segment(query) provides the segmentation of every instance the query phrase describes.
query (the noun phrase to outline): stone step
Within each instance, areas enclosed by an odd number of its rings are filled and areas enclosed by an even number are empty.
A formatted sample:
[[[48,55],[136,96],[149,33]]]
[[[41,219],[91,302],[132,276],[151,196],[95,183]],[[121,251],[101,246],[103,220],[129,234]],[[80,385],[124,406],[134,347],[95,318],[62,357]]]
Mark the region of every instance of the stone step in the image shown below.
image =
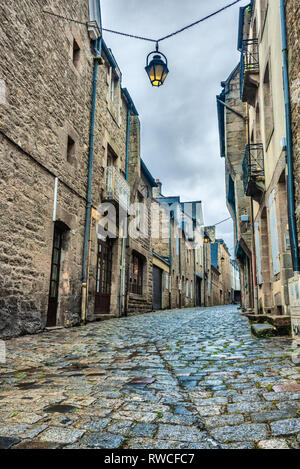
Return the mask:
[[[277,331],[275,327],[270,324],[252,324],[251,326],[251,330],[253,334],[257,337],[268,337],[272,336],[277,335]]]

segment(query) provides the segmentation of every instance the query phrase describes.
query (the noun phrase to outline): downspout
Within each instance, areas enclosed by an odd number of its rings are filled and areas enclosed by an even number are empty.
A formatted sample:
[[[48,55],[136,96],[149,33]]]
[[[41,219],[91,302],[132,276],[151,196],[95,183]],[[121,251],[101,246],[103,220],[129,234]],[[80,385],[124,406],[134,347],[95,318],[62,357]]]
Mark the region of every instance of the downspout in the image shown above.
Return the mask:
[[[97,92],[98,72],[99,62],[97,59],[101,57],[101,38],[94,41],[94,49],[95,53],[94,62],[92,95],[92,103],[90,125],[89,157],[88,172],[87,202],[86,209],[86,216],[84,240],[83,262],[82,281],[82,294],[81,317],[82,322],[85,324],[86,320],[87,300],[88,296],[87,287],[88,263],[88,253],[90,233],[91,215],[92,187],[93,168],[94,158],[94,136],[95,122],[96,104]]]
[[[183,305],[182,303],[183,301],[183,296],[182,292],[183,292],[182,278],[182,274],[181,257],[181,245],[182,233],[182,229],[180,226],[179,248],[179,273],[180,283],[181,289],[179,295],[180,293],[180,305],[182,309]]]
[[[285,0],[280,0],[281,33],[282,37],[283,76],[285,108],[286,130],[287,149],[286,160],[288,172],[287,179],[287,188],[288,216],[290,236],[293,270],[295,273],[300,271],[299,264],[299,253],[297,237],[297,233],[295,211],[294,175],[293,170],[293,154],[292,141],[291,118],[290,89],[289,88],[288,61],[287,38],[285,4]]]
[[[125,297],[126,293],[125,290],[125,282],[126,260],[126,256],[127,234],[127,223],[128,225],[127,212],[124,221],[124,227],[123,238],[122,249],[121,272],[121,315],[126,315],[125,301]],[[126,143],[126,167],[125,178],[128,182],[129,172],[129,159],[130,137],[130,118],[132,106],[129,104],[127,115],[127,120]]]
[[[250,265],[252,272],[252,303],[251,308],[252,306],[256,315],[258,312],[258,293],[257,289],[256,254],[255,236],[254,227],[254,219],[253,200],[250,195],[249,200],[250,217],[251,233],[252,255],[252,261]],[[250,104],[246,103],[246,144],[249,145],[250,143],[250,136],[249,113],[249,105]],[[249,284],[250,287],[250,281]]]
[[[205,243],[203,240],[203,284],[204,302],[204,307],[206,307],[206,264],[205,247]]]
[[[170,270],[169,287],[169,307],[171,310],[172,306],[172,233],[171,218],[171,214],[170,212],[169,223],[169,265]]]

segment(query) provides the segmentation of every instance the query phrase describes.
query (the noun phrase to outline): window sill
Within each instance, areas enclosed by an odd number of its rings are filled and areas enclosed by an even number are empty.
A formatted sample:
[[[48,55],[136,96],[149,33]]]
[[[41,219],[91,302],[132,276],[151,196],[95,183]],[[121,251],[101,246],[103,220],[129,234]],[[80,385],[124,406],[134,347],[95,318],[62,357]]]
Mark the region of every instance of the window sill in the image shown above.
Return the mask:
[[[130,292],[129,295],[130,298],[132,299],[141,300],[139,301],[144,301],[144,297],[143,294],[138,294]]]

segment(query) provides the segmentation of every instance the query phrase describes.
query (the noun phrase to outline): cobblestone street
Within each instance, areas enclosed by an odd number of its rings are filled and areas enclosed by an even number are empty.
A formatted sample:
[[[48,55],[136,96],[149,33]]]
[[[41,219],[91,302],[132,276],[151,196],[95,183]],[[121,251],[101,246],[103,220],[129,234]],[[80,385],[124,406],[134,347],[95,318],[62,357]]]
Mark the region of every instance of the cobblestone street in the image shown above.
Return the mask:
[[[241,316],[234,306],[165,311],[95,323],[69,330],[61,329],[34,336],[25,336],[7,342],[7,364],[1,367],[0,382],[0,448],[132,448],[161,449],[276,448],[281,449],[300,448],[300,369],[291,363],[292,341],[287,338],[257,339],[251,336],[248,320]]]

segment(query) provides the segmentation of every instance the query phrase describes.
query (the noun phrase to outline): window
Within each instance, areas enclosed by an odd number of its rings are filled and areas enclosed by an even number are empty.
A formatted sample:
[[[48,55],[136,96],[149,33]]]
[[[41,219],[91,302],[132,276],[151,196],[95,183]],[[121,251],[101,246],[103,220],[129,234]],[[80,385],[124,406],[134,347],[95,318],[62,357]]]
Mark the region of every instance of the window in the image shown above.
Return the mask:
[[[169,288],[169,276],[166,272],[165,277],[165,287],[167,291]]]
[[[110,89],[110,98],[113,104],[114,101],[115,87],[115,80],[113,76],[112,76],[111,80]]]
[[[137,254],[138,253],[133,253],[130,268],[130,292],[135,294],[142,295],[143,291],[143,265],[144,263],[142,257]]]
[[[193,283],[191,280],[190,293],[191,299],[193,299]]]
[[[136,226],[138,230],[141,230],[142,228],[142,215],[143,205],[144,199],[142,195],[138,192],[137,196],[137,200],[136,219]]]
[[[78,44],[74,38],[73,43],[73,63],[76,69],[77,68],[78,68],[79,63],[80,59],[80,48]]]
[[[75,158],[75,143],[71,136],[68,136],[67,145],[67,160],[69,163],[73,163]]]
[[[261,33],[260,31],[261,37],[262,37],[265,25],[267,12],[268,6],[268,0],[260,0],[260,27]]]
[[[111,68],[111,72],[110,89],[110,99],[112,103],[116,103],[117,102],[118,92],[118,84],[119,80],[114,73],[112,69]]]
[[[186,280],[186,297],[189,297],[189,282],[190,281]]]
[[[116,166],[117,164],[117,156],[109,145],[108,144],[107,151],[107,166]]]
[[[180,240],[180,238],[176,238],[176,254],[179,255]]]
[[[270,70],[269,64],[268,63],[265,73],[263,82],[264,100],[264,112],[265,134],[265,144],[267,150],[274,128],[273,105],[272,96]]]
[[[256,109],[255,126],[255,143],[261,143],[261,137],[260,120],[260,112],[259,105],[258,103]]]

